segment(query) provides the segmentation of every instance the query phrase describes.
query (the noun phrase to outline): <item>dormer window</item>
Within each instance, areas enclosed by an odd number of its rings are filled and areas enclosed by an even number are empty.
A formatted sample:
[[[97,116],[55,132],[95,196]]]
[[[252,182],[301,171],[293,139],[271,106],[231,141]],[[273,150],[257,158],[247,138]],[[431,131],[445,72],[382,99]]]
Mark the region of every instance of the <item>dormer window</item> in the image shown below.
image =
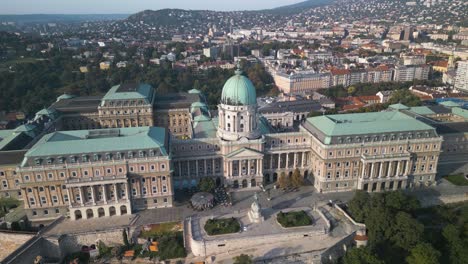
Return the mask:
[[[47,158],[47,164],[52,164],[53,160],[53,158]]]
[[[36,160],[35,158],[35,163],[36,165],[40,165],[42,161],[40,160],[42,159],[37,158]]]
[[[155,151],[154,150],[150,150],[149,152],[149,156],[153,157],[154,155],[155,157]]]
[[[118,151],[116,155],[117,159],[121,159],[122,158],[122,154],[119,152]]]
[[[70,161],[71,163],[75,163],[76,161],[76,157],[74,156],[70,156]]]
[[[99,161],[99,157],[100,159],[99,154],[94,154],[93,157],[94,162],[95,161]]]
[[[128,155],[129,158],[133,158],[133,152],[129,151],[127,155]]]
[[[62,157],[58,157],[58,162],[61,164],[63,164],[65,160],[66,159]]]
[[[110,153],[106,153],[105,156],[106,156],[106,160],[111,160],[111,154]]]
[[[84,162],[88,162],[88,156],[86,155],[82,155],[82,161]]]
[[[146,155],[145,154],[144,151],[139,151],[139,157],[142,158]]]

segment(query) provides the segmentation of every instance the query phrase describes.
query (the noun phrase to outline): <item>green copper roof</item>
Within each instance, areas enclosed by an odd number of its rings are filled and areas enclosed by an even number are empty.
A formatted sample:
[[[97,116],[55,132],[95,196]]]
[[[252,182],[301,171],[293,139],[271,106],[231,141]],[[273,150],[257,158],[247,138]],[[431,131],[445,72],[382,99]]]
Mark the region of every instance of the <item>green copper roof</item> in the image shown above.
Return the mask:
[[[411,109],[407,106],[400,103],[396,104],[393,104],[388,107],[396,110],[407,110]]]
[[[112,87],[106,94],[101,101],[112,100],[122,100],[143,99],[147,104],[151,103],[153,91],[153,88],[148,84],[121,84]]]
[[[131,150],[160,149],[163,155],[167,155],[164,147],[165,137],[165,129],[158,127],[137,127],[135,128],[105,129],[91,130],[64,131],[47,134],[26,153],[25,157],[51,156],[58,155],[66,155],[86,153],[92,153],[107,152]]]
[[[391,111],[387,112],[360,113],[354,114],[346,114],[330,115],[308,118],[307,122],[323,132],[327,137],[351,135],[370,134],[386,133],[407,131],[430,130],[434,130],[434,128],[409,116],[397,111]]]
[[[465,118],[463,119],[468,119],[468,110],[460,108],[461,107],[456,107],[452,108],[452,113],[459,116]]]
[[[201,92],[197,89],[192,89],[187,92],[190,94],[200,94]]]
[[[229,105],[252,105],[256,104],[256,90],[254,86],[250,80],[246,77],[241,74],[241,71],[237,70],[235,75],[228,80],[223,87],[221,99],[221,103]]]
[[[57,100],[57,102],[61,100],[71,99],[75,97],[75,96],[64,93],[64,94],[59,96],[59,98],[58,96],[56,102]]]
[[[443,101],[445,102],[442,102],[439,104],[447,107],[460,107],[460,104],[456,103],[452,101]]]
[[[430,107],[423,106],[419,106],[417,107],[411,107],[410,110],[412,112],[421,115],[432,115],[436,113],[429,108]]]

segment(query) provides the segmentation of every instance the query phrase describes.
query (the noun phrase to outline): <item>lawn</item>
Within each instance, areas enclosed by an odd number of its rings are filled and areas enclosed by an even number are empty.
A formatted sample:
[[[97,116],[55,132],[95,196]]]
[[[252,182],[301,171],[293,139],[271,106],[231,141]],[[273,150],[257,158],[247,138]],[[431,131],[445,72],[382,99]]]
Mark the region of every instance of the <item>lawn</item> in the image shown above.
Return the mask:
[[[281,210],[277,215],[277,220],[282,226],[287,228],[290,227],[296,227],[303,226],[312,225],[312,220],[310,216],[304,211],[291,212],[283,213]]]
[[[455,175],[450,175],[443,177],[447,180],[455,185],[460,186],[468,186],[468,180],[461,174],[457,174]]]
[[[204,227],[206,232],[210,235],[219,235],[224,234],[235,233],[240,231],[240,225],[236,218],[228,218],[226,219],[209,219],[206,223]]]

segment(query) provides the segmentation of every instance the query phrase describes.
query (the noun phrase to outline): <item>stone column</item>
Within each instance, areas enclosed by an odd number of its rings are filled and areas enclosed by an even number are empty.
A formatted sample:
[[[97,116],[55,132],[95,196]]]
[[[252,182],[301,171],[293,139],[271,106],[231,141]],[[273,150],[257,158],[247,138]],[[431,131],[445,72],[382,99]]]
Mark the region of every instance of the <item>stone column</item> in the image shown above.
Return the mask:
[[[278,168],[276,169],[280,169],[281,167],[281,154],[278,154]]]
[[[215,158],[211,159],[212,163],[212,175],[214,176],[216,174],[215,169],[215,159],[213,159]]]
[[[61,185],[57,186],[58,185],[53,185],[55,186],[58,198],[58,203],[63,205],[65,204],[63,199],[63,195]]]
[[[128,187],[128,183],[126,183],[128,182],[124,183],[125,193],[127,201],[129,201],[130,200]]]
[[[297,168],[296,167],[298,163],[297,162],[297,154],[295,151],[293,154],[293,168]]]
[[[81,206],[85,205],[84,204],[83,190],[81,189],[84,187],[78,187],[79,191],[80,199]]]
[[[397,161],[397,166],[395,176],[399,176],[400,174],[400,167],[401,161]]]
[[[177,164],[178,165],[179,177],[182,177],[182,162],[180,161],[178,161]]]
[[[301,166],[302,168],[305,167],[305,163],[304,165],[305,159],[305,153],[307,152],[302,152],[301,155]]]
[[[191,175],[190,166],[190,160],[188,160],[187,163],[187,174],[189,178],[191,178],[190,173]]]
[[[375,163],[376,162],[372,162],[371,165],[371,171],[369,177],[369,178],[373,178],[374,176],[374,171],[375,167],[374,169]]]
[[[410,163],[408,159],[406,162],[405,160],[406,167],[405,165],[405,169],[404,176],[408,176],[410,169]]]
[[[96,205],[96,198],[94,190],[95,192],[94,187],[95,186],[90,186],[91,190],[91,196],[93,201],[92,204],[95,205]]]
[[[273,169],[273,156],[274,156],[272,153],[270,156],[269,154],[270,160],[270,165],[269,163],[270,167],[269,168],[270,170]]]
[[[199,176],[199,169],[198,160],[194,161],[196,162],[196,175],[198,179]]]
[[[114,195],[114,200],[117,204],[118,202],[118,192],[116,183],[113,183]]]
[[[285,167],[286,169],[290,167],[288,166],[289,164],[288,165],[289,161],[289,153],[286,153],[286,162]]]
[[[242,176],[242,162],[240,159],[238,162],[238,170],[239,176]]]
[[[207,174],[207,162],[205,158],[204,160],[204,176],[208,175]]]
[[[250,176],[251,172],[251,160],[249,159],[247,159],[247,176]]]
[[[106,185],[104,184],[103,183],[102,188],[103,198],[104,204],[107,204],[107,200]]]
[[[71,197],[69,189],[67,187],[66,191],[67,189],[68,201],[69,207],[72,207],[72,200],[71,202],[72,197]]]
[[[378,178],[381,178],[383,173],[383,170],[384,162],[380,162],[379,167],[379,173]]]
[[[392,165],[393,161],[390,161],[388,165],[388,173],[387,173],[386,177],[390,177],[393,176],[392,173]]]
[[[362,172],[359,178],[364,178],[366,175],[365,176],[366,172],[366,163],[363,162],[362,165]]]
[[[256,175],[260,175],[264,174],[262,172],[262,168],[263,160],[259,159],[257,159],[257,168]]]

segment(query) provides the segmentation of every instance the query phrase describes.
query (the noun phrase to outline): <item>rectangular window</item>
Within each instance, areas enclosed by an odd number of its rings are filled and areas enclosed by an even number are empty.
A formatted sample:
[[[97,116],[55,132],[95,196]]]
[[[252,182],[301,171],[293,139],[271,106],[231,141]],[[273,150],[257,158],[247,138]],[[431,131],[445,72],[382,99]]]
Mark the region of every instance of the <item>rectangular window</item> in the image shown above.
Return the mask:
[[[155,186],[152,187],[152,192],[155,193],[157,193],[157,187]]]
[[[53,203],[58,203],[58,199],[57,196],[53,196],[52,199]]]

